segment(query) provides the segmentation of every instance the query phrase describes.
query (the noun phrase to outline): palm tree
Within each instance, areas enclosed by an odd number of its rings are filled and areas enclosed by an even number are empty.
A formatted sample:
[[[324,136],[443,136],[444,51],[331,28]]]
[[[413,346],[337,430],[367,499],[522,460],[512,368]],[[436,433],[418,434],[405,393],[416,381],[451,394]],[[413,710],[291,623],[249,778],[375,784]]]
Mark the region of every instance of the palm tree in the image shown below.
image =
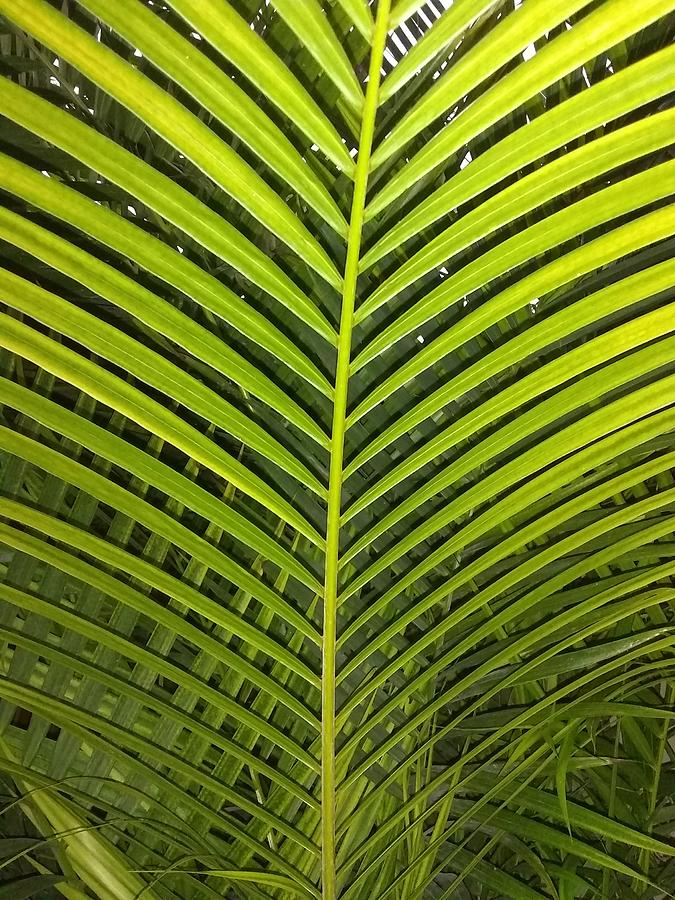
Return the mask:
[[[674,0],[4,0],[0,0],[1,238],[0,607],[0,896],[116,900],[199,898],[358,900],[650,900],[674,892],[675,697],[675,317]]]

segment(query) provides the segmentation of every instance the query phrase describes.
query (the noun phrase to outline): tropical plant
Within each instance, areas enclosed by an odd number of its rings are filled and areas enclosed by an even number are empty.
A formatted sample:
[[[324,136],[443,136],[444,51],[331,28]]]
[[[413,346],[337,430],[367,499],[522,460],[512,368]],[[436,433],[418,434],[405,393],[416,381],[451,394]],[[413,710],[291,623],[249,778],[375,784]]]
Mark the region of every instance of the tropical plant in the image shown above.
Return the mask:
[[[0,896],[116,900],[195,898],[623,900],[674,895],[675,707],[675,317],[674,0],[32,0],[0,0],[0,190],[0,348],[0,602]]]

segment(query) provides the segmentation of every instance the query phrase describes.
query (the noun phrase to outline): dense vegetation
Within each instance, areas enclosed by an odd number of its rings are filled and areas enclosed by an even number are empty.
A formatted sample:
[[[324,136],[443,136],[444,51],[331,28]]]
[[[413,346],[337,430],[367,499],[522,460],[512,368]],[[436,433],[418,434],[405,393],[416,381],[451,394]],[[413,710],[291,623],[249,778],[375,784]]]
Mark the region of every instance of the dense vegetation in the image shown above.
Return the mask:
[[[675,741],[675,315],[674,0],[121,0],[0,0],[0,897],[120,900],[337,900],[659,900],[675,892]]]

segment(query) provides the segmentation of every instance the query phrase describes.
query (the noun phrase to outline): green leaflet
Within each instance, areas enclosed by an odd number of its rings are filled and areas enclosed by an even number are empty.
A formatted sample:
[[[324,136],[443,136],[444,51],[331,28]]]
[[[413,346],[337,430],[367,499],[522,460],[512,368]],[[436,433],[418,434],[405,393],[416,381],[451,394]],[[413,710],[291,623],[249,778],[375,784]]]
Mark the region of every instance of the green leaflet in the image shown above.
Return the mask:
[[[311,527],[303,523],[291,506],[282,499],[274,499],[274,492],[263,481],[247,471],[244,466],[212,442],[202,437],[197,430],[186,425],[176,416],[105,370],[31,330],[5,317],[2,345],[17,350],[22,350],[28,358],[42,362],[56,374],[68,374],[66,380],[79,382],[84,391],[121,412],[129,415],[153,433],[162,433],[178,447],[192,449],[191,455],[203,457],[222,477],[282,514],[290,523],[299,525],[299,530],[311,539],[320,540]],[[39,289],[33,289],[34,296],[39,295]]]
[[[367,460],[402,435],[435,414],[447,404],[475,386],[527,358],[529,354],[541,350],[566,334],[573,333],[635,302],[667,288],[675,275],[675,266],[667,261],[660,265],[639,273],[594,293],[560,310],[494,350],[424,398],[408,413],[384,431],[348,465],[346,474],[351,475]]]
[[[135,47],[182,86],[198,101],[238,135],[272,168],[282,177],[339,233],[345,233],[346,223],[336,204],[320,181],[310,173],[288,139],[233,81],[202,53],[187,41],[179,37],[173,29],[165,25],[148,9],[125,0],[112,6],[95,0],[87,0],[87,8],[113,27]]]
[[[135,559],[132,555],[78,529],[34,511],[24,505],[0,499],[0,515],[33,528],[38,532],[60,540],[67,545],[75,547],[98,561],[131,574],[139,580],[170,596],[256,646],[298,674],[312,685],[318,686],[319,682],[315,674],[284,648],[277,645],[264,633],[238,618],[194,590],[143,561]]]
[[[293,403],[261,372],[205,329],[198,326],[187,316],[183,315],[158,297],[84,252],[80,252],[67,242],[56,239],[47,232],[4,210],[0,223],[0,234],[6,239],[85,285],[139,319],[227,377],[231,378],[308,433],[313,435],[319,444],[326,445],[328,440],[310,416]],[[231,409],[227,419],[237,420],[237,411]],[[59,302],[55,299],[50,306],[57,307]]]
[[[222,575],[257,596],[299,629],[304,634],[316,641],[318,637],[314,628],[298,611],[282,600],[263,582],[258,580],[236,563],[228,559],[223,553],[167,515],[94,472],[60,454],[24,437],[3,428],[0,434],[1,445],[4,449],[32,462],[69,481],[73,479],[86,491],[128,513],[133,520],[140,521],[170,539],[185,543],[196,558],[220,571]]]
[[[657,0],[641,5],[638,16],[632,15],[619,0],[609,1],[582,20],[570,33],[562,34],[552,41],[526,65],[520,65],[496,84],[468,109],[468,114],[458,119],[455,127],[442,129],[387,185],[369,205],[368,216],[372,217],[384,209],[404,191],[473,137],[487,129],[504,115],[603,51],[619,43],[638,28],[646,26],[672,9],[671,3],[666,0]],[[490,58],[483,61],[483,74],[492,73]],[[508,50],[523,49],[521,40]]]
[[[84,198],[53,179],[46,179],[31,169],[0,154],[0,182],[31,203],[78,226],[87,234],[129,257],[193,298],[207,309],[231,324],[258,344],[285,361],[295,371],[324,393],[330,394],[331,389],[326,380],[292,342],[223,285],[177,252],[110,211]],[[297,419],[298,413],[279,390],[275,391],[263,374],[232,351],[219,345],[219,352],[232,363],[227,370],[232,378],[234,369],[245,388],[267,400],[275,396],[291,419]],[[314,431],[311,420],[306,415],[298,420]],[[13,228],[10,237],[19,241],[19,233]],[[146,312],[150,292],[144,291]],[[38,241],[30,243],[34,253],[38,248]],[[177,315],[162,308],[163,316]],[[180,323],[185,327],[183,316]]]
[[[327,118],[293,75],[281,64],[276,56],[242,18],[238,16],[228,1],[216,3],[212,0],[175,0],[172,7],[192,25],[224,56],[229,59],[255,84],[299,127],[313,140],[317,142],[329,158],[341,169],[351,176],[354,166],[338,135]]]
[[[55,51],[62,54],[92,80],[101,82],[101,87],[150,124],[167,140],[185,152],[199,168],[268,228],[282,239],[336,288],[341,279],[331,262],[309,233],[274,192],[227,145],[220,141],[196,118],[139,73],[40,0],[21,0],[10,4],[0,3],[0,9],[18,24],[24,26],[36,37],[50,44]]]
[[[55,328],[137,377],[142,381],[158,389],[177,402],[183,402],[191,411],[206,418],[210,416],[218,427],[226,429],[249,446],[257,450],[318,493],[323,494],[325,490],[318,480],[298,466],[293,456],[267,434],[265,430],[249,420],[231,404],[221,399],[198,381],[174,365],[165,361],[161,356],[96,318],[53,295],[36,288],[3,271],[0,275],[0,294],[9,306],[35,316],[41,322]],[[233,460],[230,465],[240,468]],[[64,351],[64,356],[70,355],[68,351]]]
[[[562,158],[534,171],[481,205],[475,214],[469,214],[437,236],[371,294],[367,304],[371,310],[391,299],[427,273],[463,251],[466,247],[547,202],[555,196],[563,194],[627,161],[641,157],[668,144],[675,122],[675,113],[665,111],[648,119],[637,122],[568,153]]]
[[[410,139],[441,114],[446,114],[464,94],[532,42],[586,5],[587,0],[565,0],[553,6],[544,0],[535,0],[517,10],[498,24],[477,48],[454,66],[449,76],[438,80],[395,127],[378,149],[373,158],[373,167],[377,168],[393,153],[401,149]],[[461,34],[487,4],[475,3],[453,10],[453,18],[462,16],[456,27],[455,35]],[[441,34],[445,38],[444,30],[452,17],[446,13]],[[428,34],[438,36],[438,27]]]
[[[228,505],[219,502],[210,494],[197,486],[186,477],[103,428],[20,386],[3,379],[0,383],[0,401],[16,409],[127,470],[144,481],[153,485],[221,527],[294,576],[314,590],[320,590],[320,585],[300,563],[260,529],[248,521]]]
[[[54,717],[57,722],[63,721],[66,713],[65,705],[53,700],[45,695],[33,699],[29,690],[14,684],[9,680],[2,679],[0,683],[0,693],[6,696],[10,696],[18,694],[26,699],[29,705],[35,704],[41,710]],[[103,736],[108,737],[112,740],[120,738],[116,730],[97,720],[92,716],[81,711],[76,711],[68,709],[66,714],[71,716],[74,722],[84,727],[91,727],[95,730],[100,730]],[[280,822],[275,818],[270,818],[270,822],[276,826],[291,839],[303,840],[293,829]],[[142,742],[126,735],[122,738],[130,749],[137,749],[145,746]],[[169,754],[159,748],[154,748],[146,747],[147,752],[156,758],[166,760]],[[189,768],[189,764],[171,759],[170,765],[180,770]],[[218,790],[222,791],[224,796],[231,800],[233,795],[225,788],[219,785]],[[250,804],[240,798],[243,806],[251,809]],[[306,848],[311,851],[311,847]]]
[[[346,55],[343,50],[318,3],[313,0],[304,0],[301,7],[290,0],[274,0],[274,6],[297,35],[300,40],[310,51],[327,75],[338,87],[348,103],[360,114],[364,100],[361,87]]]
[[[673,329],[674,305],[669,306],[636,319],[628,325],[613,330],[590,341],[577,351],[572,351],[511,386],[506,397],[499,393],[479,408],[445,429],[362,495],[344,514],[347,521],[407,477],[461,444],[467,435],[501,419],[504,414],[525,406],[529,401],[611,359],[670,333]],[[641,371],[641,364],[666,363],[675,349],[675,342],[668,340],[659,347],[638,353],[618,365],[607,365],[594,377],[587,378],[556,394],[554,398],[533,408],[474,449],[467,460],[467,467],[476,467],[519,440],[527,433],[543,427],[570,409],[580,408],[600,393],[607,393],[614,387],[627,383]],[[466,469],[455,464],[449,472],[433,478],[407,502],[405,512],[409,512],[461,476]]]
[[[668,47],[616,73],[614,79],[599,82],[580,95],[573,96],[529,122],[525,134],[519,130],[508,135],[438,188],[365,253],[360,266],[365,270],[384,255],[466,201],[513,173],[515,166],[521,166],[543,157],[549,152],[623,114],[665,94],[675,83],[675,49]]]
[[[602,409],[591,413],[580,425],[574,424],[540,442],[536,448],[498,469],[488,478],[475,485],[470,491],[453,501],[412,531],[397,545],[382,557],[346,589],[346,597],[367,583],[376,574],[421,541],[431,536],[446,523],[466,510],[499,495],[503,491],[555,461],[584,447],[645,415],[668,406],[667,393],[675,382],[675,378],[671,376],[662,381],[615,401],[611,406],[613,416],[611,420],[604,416]],[[452,545],[459,539],[455,537],[426,559],[397,583],[392,590],[401,591],[448,554]],[[534,478],[521,488],[517,499],[524,503],[535,498],[537,488],[548,494],[556,483],[550,472],[544,470],[538,477],[538,483]],[[420,492],[429,491],[431,495],[441,488],[441,484],[450,485],[463,467],[455,463],[430,487],[424,486]],[[557,476],[564,480],[576,463],[571,459],[562,465]],[[502,499],[500,511],[511,504],[510,513],[515,509],[516,497],[512,496],[507,501]],[[664,347],[662,360],[666,360],[672,352],[672,344],[669,340]],[[400,517],[408,511],[399,507],[390,514],[392,519]],[[473,532],[488,519],[487,515],[478,526],[475,519],[469,527]],[[489,520],[492,527],[497,520],[494,505]],[[414,509],[417,505],[419,496],[407,502]],[[471,464],[472,453],[466,463]]]
[[[357,371],[394,342],[418,328],[481,285],[544,253],[557,241],[564,243],[587,230],[612,220],[649,202],[669,196],[675,188],[675,166],[670,162],[660,167],[660,178],[648,171],[607,188],[602,195],[602,204],[592,195],[527,229],[523,234],[490,251],[428,294],[367,346],[352,363],[353,370]],[[485,327],[488,323],[487,315],[494,310],[503,315],[600,265],[623,254],[625,237],[631,246],[641,246],[673,233],[673,212],[671,206],[626,224],[569,253],[570,259],[558,259],[525,278],[455,326],[450,332],[423,350],[414,361],[414,370],[419,371],[422,359],[426,367],[450,350],[452,337],[466,333],[477,317]],[[409,377],[413,368],[412,363],[396,374],[396,385]],[[656,229],[653,235],[648,234],[653,223]],[[381,388],[377,399],[384,399]]]
[[[176,674],[174,667],[145,650],[137,648],[110,632],[92,625],[83,617],[73,617],[72,613],[57,607],[50,610],[48,602],[3,586],[3,596],[6,602],[14,602],[24,608],[47,613],[54,621],[80,629],[87,635],[105,645],[109,645],[132,659],[140,659],[169,677]],[[255,728],[282,746],[286,745],[292,748],[291,752],[296,753],[299,759],[303,757],[301,748],[296,748],[284,735],[268,725],[265,721],[251,714],[245,709],[240,707],[225,695],[196,680],[193,685],[204,695],[234,718],[238,719]],[[17,532],[14,539],[24,547],[30,546],[37,550],[35,541],[28,541]],[[306,766],[316,769],[316,761],[309,756],[303,760]],[[181,676],[183,680],[190,681],[189,677]],[[71,621],[76,618],[76,624]]]
[[[472,0],[472,2],[452,7],[443,13],[436,24],[411,49],[384,81],[381,96],[383,102],[387,101],[413,77],[416,71],[432,60],[438,52],[446,48],[464,32],[469,25],[494,4],[494,0]],[[391,27],[405,14],[397,11],[406,4],[400,3],[393,8]]]
[[[224,261],[228,262],[315,328],[329,340],[334,339],[334,331],[294,282],[254,245],[244,237],[224,219],[172,181],[124,149],[44,100],[3,78],[0,82],[0,110],[4,115],[78,158],[98,172],[128,190]],[[247,305],[240,302],[228,292],[228,304],[240,308],[240,318],[248,314]]]
[[[483,626],[474,630],[471,637],[467,638],[466,647],[473,645],[477,639],[476,635],[481,636],[490,629],[494,628],[497,622],[508,622],[517,612],[530,607],[536,600],[549,595],[557,582],[553,581],[553,585],[547,583],[537,591],[532,592],[533,596],[526,595],[524,599],[519,600],[517,604],[496,616],[494,621],[490,622],[489,627]],[[420,685],[431,676],[434,668],[441,668],[449,663],[458,656],[464,648],[461,643],[458,648],[454,648],[441,660],[436,660],[433,667],[418,676]],[[452,625],[462,621],[468,613],[478,608],[478,599],[473,599],[471,603],[459,613],[447,618],[437,630],[441,633],[448,630]],[[345,715],[347,710],[355,706],[377,686],[371,682],[367,684],[353,697],[343,713]],[[664,500],[654,501],[650,498],[649,502],[643,504],[643,509],[650,510],[671,501],[673,495],[667,496]],[[574,547],[585,542],[588,537],[593,536],[590,528],[587,533],[582,532],[575,536],[575,541],[568,542]],[[626,519],[619,515],[602,525],[603,529],[610,529],[614,526],[622,524]],[[631,516],[635,516],[639,512],[631,511],[624,514],[631,522]],[[491,592],[486,590],[479,598],[483,602]],[[555,547],[555,553],[560,555],[563,551],[563,547]],[[405,689],[414,690],[418,685],[414,682]],[[542,568],[544,560],[539,558],[536,564]],[[421,640],[416,646],[417,651],[421,650],[423,642]],[[570,579],[570,574],[566,573],[567,581],[561,580],[564,586]],[[666,521],[666,527],[671,526],[672,522],[669,517]],[[438,633],[424,639],[428,642],[433,637],[438,637]],[[496,663],[494,657],[488,665],[494,667]],[[395,665],[398,666],[406,660],[397,660]],[[509,649],[503,652],[504,657],[508,657]],[[379,710],[378,715],[383,716],[386,712]],[[453,688],[453,693],[458,690],[456,684]],[[522,577],[523,572],[521,571],[516,574]],[[579,615],[579,611],[575,611],[574,615]],[[657,535],[661,534],[657,527]],[[531,636],[524,640],[532,640]],[[383,678],[382,673],[377,676]],[[387,675],[393,674],[390,670]],[[394,664],[388,668],[393,669]],[[662,523],[658,527],[663,528]],[[513,574],[510,580],[514,580]],[[648,528],[644,531],[648,533]]]
[[[196,733],[200,733],[230,753],[241,758],[244,762],[280,784],[304,802],[313,805],[315,802],[310,794],[278,771],[214,730],[207,727],[192,717],[178,712],[174,707],[158,698],[152,697],[140,689],[116,677],[81,660],[74,660],[61,651],[42,642],[37,641],[17,631],[5,630],[4,637],[8,640],[71,666],[82,675],[101,682],[126,695],[134,696],[140,701],[152,707],[159,713],[175,717],[190,730]]]
[[[368,6],[364,0],[336,0],[351,19],[367,41],[372,38],[373,20]]]

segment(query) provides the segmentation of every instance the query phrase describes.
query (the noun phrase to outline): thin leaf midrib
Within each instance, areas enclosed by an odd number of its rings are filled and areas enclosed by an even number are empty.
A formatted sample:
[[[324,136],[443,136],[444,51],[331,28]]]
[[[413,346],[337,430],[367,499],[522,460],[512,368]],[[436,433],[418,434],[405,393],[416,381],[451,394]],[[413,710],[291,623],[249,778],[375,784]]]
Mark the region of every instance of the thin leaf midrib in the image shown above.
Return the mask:
[[[321,787],[322,879],[323,900],[333,900],[337,897],[335,840],[337,776],[336,767],[336,656],[338,584],[341,526],[342,487],[344,475],[344,447],[355,302],[367,186],[379,93],[381,65],[386,43],[390,6],[390,0],[379,0],[371,49],[368,83],[363,113],[354,185],[341,304],[333,411],[325,559],[322,673],[322,732],[321,737],[322,771]]]

